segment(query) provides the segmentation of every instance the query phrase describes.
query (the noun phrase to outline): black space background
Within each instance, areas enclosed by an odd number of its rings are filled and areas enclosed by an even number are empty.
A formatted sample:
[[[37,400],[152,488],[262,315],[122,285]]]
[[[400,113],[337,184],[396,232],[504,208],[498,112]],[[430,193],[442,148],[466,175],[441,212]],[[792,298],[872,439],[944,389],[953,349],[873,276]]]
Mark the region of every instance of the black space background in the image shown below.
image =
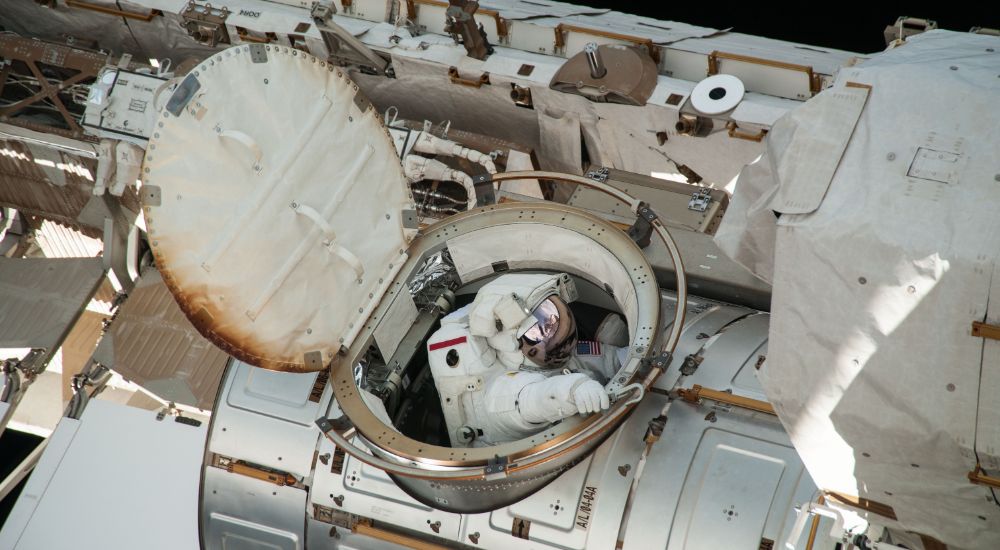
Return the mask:
[[[754,1],[738,3],[691,0],[680,2],[659,1],[655,2],[592,0],[562,0],[572,4],[610,9],[666,21],[672,21],[718,29],[731,28],[736,32],[861,53],[874,53],[885,49],[883,33],[885,27],[893,23],[902,15],[926,18],[937,21],[939,28],[965,32],[974,27],[1000,28],[1000,2],[989,0],[965,6],[954,2],[839,2],[834,0],[788,3]]]

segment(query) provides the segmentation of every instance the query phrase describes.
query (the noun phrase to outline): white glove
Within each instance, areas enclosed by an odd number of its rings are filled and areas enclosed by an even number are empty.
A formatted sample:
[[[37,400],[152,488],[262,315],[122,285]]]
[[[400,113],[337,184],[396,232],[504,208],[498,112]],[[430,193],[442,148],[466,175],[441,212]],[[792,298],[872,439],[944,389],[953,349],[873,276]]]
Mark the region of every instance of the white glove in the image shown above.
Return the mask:
[[[587,380],[580,384],[573,392],[573,399],[577,407],[579,414],[590,414],[609,408],[610,404],[609,396],[602,385],[598,382],[594,380]]]

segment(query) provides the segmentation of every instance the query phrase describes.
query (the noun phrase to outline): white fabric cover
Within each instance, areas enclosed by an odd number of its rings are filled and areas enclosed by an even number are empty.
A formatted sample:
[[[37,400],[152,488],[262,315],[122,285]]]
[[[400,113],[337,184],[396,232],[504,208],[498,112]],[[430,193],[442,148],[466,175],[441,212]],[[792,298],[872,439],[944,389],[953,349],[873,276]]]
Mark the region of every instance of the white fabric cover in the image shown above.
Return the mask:
[[[769,138],[768,153],[744,170],[716,241],[730,256],[773,284],[769,355],[758,377],[819,488],[854,495],[893,507],[898,523],[871,513],[868,520],[930,535],[954,548],[1000,548],[1000,510],[989,488],[971,483],[967,476],[978,460],[995,469],[1000,430],[998,342],[987,342],[969,334],[974,319],[1000,323],[991,287],[999,279],[994,266],[1000,253],[1000,168],[997,164],[1000,93],[1000,55],[991,52],[1000,46],[996,37],[937,31],[922,34],[856,68],[843,70],[833,87],[777,123]],[[841,144],[835,140],[822,147],[800,147],[817,141],[817,131],[848,137],[830,180],[797,178],[796,173],[830,162]],[[872,86],[853,133],[842,131],[858,111],[849,82]],[[781,201],[781,197],[801,196],[803,201]],[[840,122],[817,126],[816,120]]]
[[[403,261],[413,230],[404,229],[402,210],[414,208],[393,144],[374,109],[360,110],[365,104],[352,81],[336,69],[307,54],[289,48],[267,45],[267,62],[253,62],[247,45],[217,53],[194,69],[188,78],[196,78],[200,86],[179,116],[163,114],[147,152],[142,193],[151,245],[165,280],[181,306],[203,334],[226,351],[252,364],[282,370],[317,370],[328,364],[342,345],[349,346]],[[306,361],[304,354],[321,352],[321,361]]]

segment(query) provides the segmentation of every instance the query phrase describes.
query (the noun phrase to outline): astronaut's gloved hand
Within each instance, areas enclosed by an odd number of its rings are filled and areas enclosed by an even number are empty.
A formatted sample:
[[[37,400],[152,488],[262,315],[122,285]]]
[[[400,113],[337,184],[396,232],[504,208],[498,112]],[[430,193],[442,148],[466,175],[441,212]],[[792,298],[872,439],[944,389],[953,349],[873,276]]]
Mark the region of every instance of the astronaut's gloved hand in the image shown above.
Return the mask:
[[[598,382],[594,380],[587,380],[580,384],[573,392],[573,400],[577,407],[579,414],[589,414],[608,409],[610,405],[610,401],[609,396],[604,387]]]

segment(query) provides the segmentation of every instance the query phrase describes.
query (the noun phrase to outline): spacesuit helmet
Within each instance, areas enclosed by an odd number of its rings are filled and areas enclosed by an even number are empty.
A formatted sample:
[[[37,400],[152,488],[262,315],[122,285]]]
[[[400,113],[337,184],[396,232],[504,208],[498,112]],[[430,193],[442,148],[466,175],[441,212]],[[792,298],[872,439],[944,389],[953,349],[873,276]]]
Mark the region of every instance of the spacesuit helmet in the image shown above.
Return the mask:
[[[572,312],[564,301],[557,295],[552,295],[543,300],[531,313],[535,322],[519,336],[520,350],[533,365],[545,370],[560,368],[570,359],[577,343],[577,326]]]

